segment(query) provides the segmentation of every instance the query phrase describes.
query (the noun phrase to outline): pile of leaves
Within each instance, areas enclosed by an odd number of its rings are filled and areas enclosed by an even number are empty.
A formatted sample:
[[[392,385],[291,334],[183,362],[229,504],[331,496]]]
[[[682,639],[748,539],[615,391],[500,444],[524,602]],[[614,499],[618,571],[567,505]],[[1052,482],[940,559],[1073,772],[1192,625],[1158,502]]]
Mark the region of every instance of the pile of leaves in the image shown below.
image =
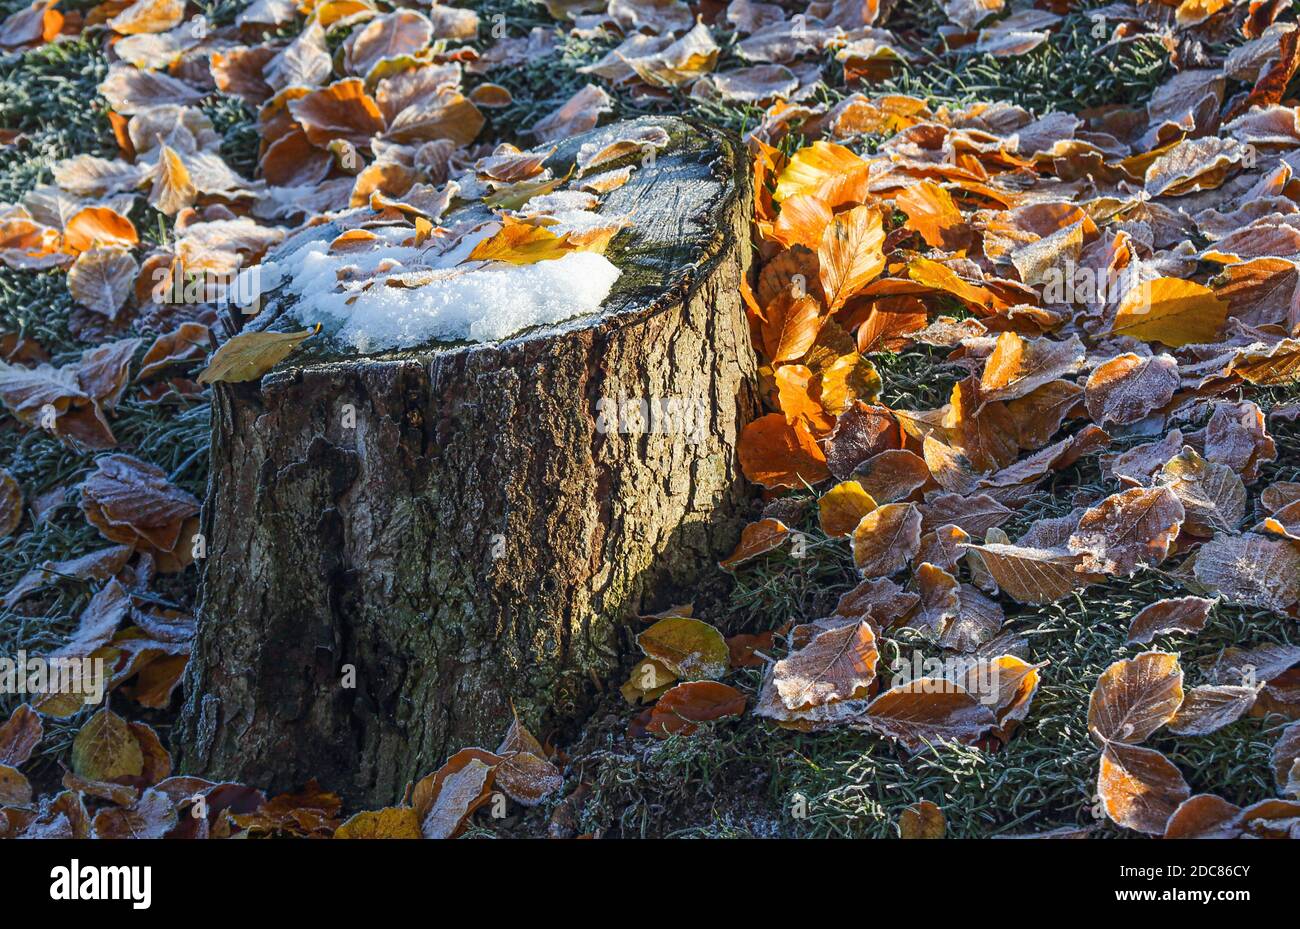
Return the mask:
[[[475,233],[474,262],[527,263],[605,247],[626,220],[595,218],[601,196],[635,171],[615,159],[665,141],[633,134],[580,156],[577,176],[555,178],[542,164],[551,144],[621,116],[670,108],[744,132],[752,152],[758,268],[745,293],[767,410],[742,432],[741,468],[763,491],[762,510],[722,567],[772,601],[818,605],[701,619],[684,607],[646,618],[616,737],[653,759],[731,731],[793,756],[829,743],[899,759],[903,777],[935,758],[997,758],[1034,736],[1055,673],[1021,619],[1027,609],[1077,608],[1098,589],[1146,599],[1122,648],[1224,638],[1228,607],[1251,616],[1211,661],[1184,662],[1169,649],[1112,658],[1086,709],[1051,700],[1052,719],[1085,730],[1095,747],[1097,812],[1119,827],[1147,834],[1294,836],[1300,819],[1297,723],[1282,728],[1269,751],[1276,794],[1240,804],[1191,790],[1169,756],[1174,740],[1242,733],[1239,721],[1300,719],[1300,650],[1262,628],[1300,609],[1300,482],[1277,479],[1300,361],[1297,72],[1300,35],[1285,1],[1087,5],[1066,0],[927,3],[583,0],[448,6],[353,0],[261,0],[227,12],[172,0],[37,0],[0,22],[0,46],[22,67],[93,82],[75,131],[44,126],[35,101],[2,131],[10,203],[0,205],[0,276],[21,305],[0,336],[1,434],[12,459],[0,474],[0,543],[16,556],[2,603],[5,643],[33,644],[44,657],[102,658],[110,669],[106,700],[166,727],[193,636],[194,563],[208,543],[196,533],[208,383],[257,378],[313,334],[240,331],[250,317],[202,290],[205,278],[234,276],[290,237],[335,222],[334,253],[361,255],[400,241],[439,256]],[[514,726],[495,751],[467,747],[413,786],[400,806],[345,817],[328,784],[281,796],[174,774],[156,727],[77,700],[33,699],[0,727],[0,835],[452,836],[509,799],[553,834],[598,833],[599,785],[584,762]],[[434,271],[387,267],[337,284],[340,292],[438,285]],[[897,832],[918,837],[944,834],[943,795],[900,812]],[[835,577],[766,571],[811,547]],[[897,659],[921,652],[947,670],[899,679]],[[468,225],[456,217],[461,205],[486,209]],[[1151,577],[1178,596],[1147,597]],[[1051,96],[1044,80],[1080,82]],[[558,212],[590,219],[557,226]]]

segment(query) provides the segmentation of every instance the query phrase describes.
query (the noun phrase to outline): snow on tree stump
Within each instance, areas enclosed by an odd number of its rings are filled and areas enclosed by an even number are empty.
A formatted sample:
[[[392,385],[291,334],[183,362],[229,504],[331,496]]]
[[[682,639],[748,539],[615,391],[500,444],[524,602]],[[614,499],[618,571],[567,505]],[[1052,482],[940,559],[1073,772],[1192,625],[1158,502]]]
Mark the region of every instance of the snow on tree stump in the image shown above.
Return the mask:
[[[182,771],[287,790],[313,777],[356,804],[385,805],[463,745],[494,746],[509,723],[512,705],[532,728],[575,718],[631,640],[629,616],[693,597],[698,579],[736,543],[749,497],[735,453],[740,430],[757,410],[756,374],[739,284],[749,265],[750,193],[744,148],[723,135],[665,117],[635,121],[668,129],[672,140],[624,186],[604,195],[601,213],[634,217],[606,253],[623,271],[601,314],[491,342],[352,356],[306,344],[259,381],[214,386],[210,482],[202,521],[206,547],[199,629],[186,681],[186,702],[177,732]],[[546,165],[564,177],[581,143],[615,138],[615,126],[563,142]],[[638,423],[642,402],[667,414]]]

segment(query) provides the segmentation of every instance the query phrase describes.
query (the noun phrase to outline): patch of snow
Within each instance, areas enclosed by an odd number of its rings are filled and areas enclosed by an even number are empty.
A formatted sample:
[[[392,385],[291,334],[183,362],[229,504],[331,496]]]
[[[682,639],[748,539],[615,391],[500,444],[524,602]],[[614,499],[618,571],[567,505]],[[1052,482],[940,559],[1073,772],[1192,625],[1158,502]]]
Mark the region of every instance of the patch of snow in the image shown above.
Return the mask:
[[[621,272],[605,256],[592,252],[571,252],[559,258],[526,265],[474,262],[462,264],[477,243],[498,228],[490,223],[487,228],[470,233],[441,255],[428,246],[401,245],[413,232],[408,226],[374,229],[381,240],[373,250],[329,253],[330,238],[311,239],[259,266],[263,293],[282,282],[286,292],[298,298],[289,311],[305,325],[324,324],[341,341],[362,352],[408,347],[435,341],[497,341],[524,330],[598,312]]]

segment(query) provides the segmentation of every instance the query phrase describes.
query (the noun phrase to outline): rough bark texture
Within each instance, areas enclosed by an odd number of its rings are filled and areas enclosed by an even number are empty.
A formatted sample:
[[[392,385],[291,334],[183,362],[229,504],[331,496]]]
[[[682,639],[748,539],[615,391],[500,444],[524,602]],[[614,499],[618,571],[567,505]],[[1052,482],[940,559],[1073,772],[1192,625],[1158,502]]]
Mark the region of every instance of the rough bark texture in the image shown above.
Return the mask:
[[[577,715],[595,680],[610,674],[630,639],[626,619],[682,595],[736,542],[747,496],[736,458],[737,435],[756,409],[755,371],[738,283],[748,264],[749,193],[743,154],[732,141],[674,120],[653,119],[673,133],[670,147],[605,200],[602,210],[634,214],[635,226],[617,237],[609,253],[625,272],[606,314],[496,343],[361,357],[295,356],[256,384],[218,385],[214,392],[211,477],[203,519],[208,546],[200,622],[178,739],[183,771],[283,790],[315,777],[354,803],[378,806],[398,800],[406,785],[467,744],[495,747],[514,707],[534,727]],[[619,432],[600,416],[600,398],[701,398],[705,421],[693,444],[689,436]],[[583,137],[553,155],[553,168],[562,175]]]

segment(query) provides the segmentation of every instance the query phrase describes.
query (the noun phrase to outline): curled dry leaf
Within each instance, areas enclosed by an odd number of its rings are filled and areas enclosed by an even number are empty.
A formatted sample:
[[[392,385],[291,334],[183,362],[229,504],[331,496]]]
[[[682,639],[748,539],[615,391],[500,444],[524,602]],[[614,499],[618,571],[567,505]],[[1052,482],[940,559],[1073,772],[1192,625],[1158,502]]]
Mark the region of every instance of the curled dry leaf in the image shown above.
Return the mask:
[[[0,468],[0,539],[4,539],[13,534],[22,520],[23,510],[23,497],[21,487],[11,473],[6,469]]]
[[[163,839],[178,823],[177,811],[170,797],[155,788],[149,788],[143,792],[132,805],[124,807],[111,807],[100,810],[92,821],[95,838],[106,839]]]
[[[1163,835],[1168,822],[1183,801],[1189,798],[1191,791],[1177,768],[1159,751],[1123,743],[1107,743],[1103,750],[1098,780],[1098,795],[1109,818],[1120,826],[1153,835]]]
[[[853,479],[876,503],[893,503],[909,499],[916,491],[926,486],[932,479],[924,460],[913,452],[901,449],[887,449],[872,456],[854,469]]]
[[[6,722],[0,726],[0,765],[18,767],[29,760],[33,751],[43,738],[43,726],[40,716],[27,704],[21,704],[14,711]]]
[[[895,582],[886,578],[865,579],[851,590],[841,596],[836,607],[836,615],[856,619],[866,619],[878,624],[883,629],[912,610],[919,600],[919,595],[905,590]]]
[[[467,748],[456,753],[437,771],[425,777],[415,785],[411,795],[411,804],[417,815],[423,837],[427,839],[443,839],[452,838],[459,834],[474,811],[487,802],[491,795],[494,776],[501,757],[478,748]]]
[[[1180,632],[1195,634],[1204,628],[1216,600],[1193,596],[1187,596],[1182,598],[1162,599],[1146,606],[1134,617],[1130,625],[1127,642],[1131,643],[1149,644],[1156,636]]]
[[[1007,331],[998,336],[993,352],[986,361],[979,383],[979,397],[986,402],[1021,398],[1066,374],[1077,372],[1084,364],[1084,346],[1076,334],[1065,341],[1057,341],[1045,338],[1025,339],[1015,332]]]
[[[1132,658],[1115,662],[1100,676],[1089,700],[1088,721],[1089,734],[1100,744],[1113,743],[1140,743],[1175,716],[1184,699],[1183,674],[1176,655],[1152,650]]]
[[[725,639],[717,629],[705,622],[689,617],[670,617],[659,621],[637,636],[638,644],[647,656],[660,662],[681,680],[715,679],[722,677],[729,668],[729,651]]]
[[[81,485],[81,505],[88,521],[110,540],[132,545],[136,550],[148,552],[159,559],[159,570],[177,571],[192,559],[189,536],[184,531],[189,522],[199,511],[199,502],[190,494],[170,484],[161,469],[125,455],[114,454],[100,457],[96,462],[96,469]]]
[[[544,748],[514,714],[511,726],[496,752],[502,759],[496,769],[495,782],[510,798],[525,806],[534,806],[563,786],[563,778],[558,769],[547,758]]]
[[[1238,838],[1241,831],[1238,824],[1241,808],[1213,794],[1198,794],[1188,798],[1181,803],[1167,821],[1163,836],[1167,839],[1229,839]]]
[[[921,513],[914,504],[886,504],[870,512],[860,520],[853,532],[851,542],[855,565],[862,576],[868,578],[888,576],[904,568],[919,550],[921,533]]]
[[[1246,489],[1240,477],[1227,465],[1210,462],[1186,445],[1181,452],[1166,463],[1157,477],[1157,482],[1170,488],[1183,504],[1185,512],[1184,529],[1198,535],[1210,536],[1219,531],[1234,531],[1245,516],[1247,497]]]

